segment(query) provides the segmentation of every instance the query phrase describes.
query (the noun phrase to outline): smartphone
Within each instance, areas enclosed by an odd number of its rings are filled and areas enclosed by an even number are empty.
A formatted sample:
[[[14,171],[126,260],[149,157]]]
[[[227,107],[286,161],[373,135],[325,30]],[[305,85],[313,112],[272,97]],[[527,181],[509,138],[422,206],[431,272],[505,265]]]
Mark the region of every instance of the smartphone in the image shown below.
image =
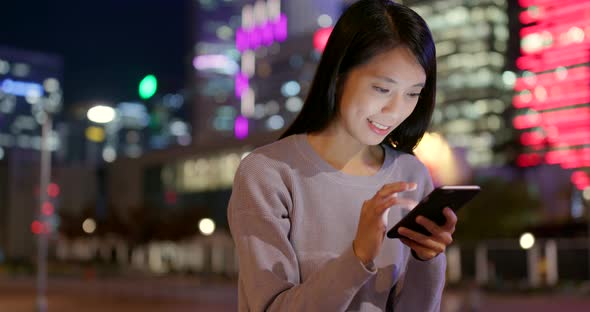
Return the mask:
[[[449,207],[456,212],[476,195],[480,192],[480,187],[475,185],[464,185],[462,186],[442,186],[435,189],[428,195],[420,201],[421,202],[387,232],[387,237],[392,238],[399,238],[404,237],[397,232],[400,227],[405,227],[428,236],[432,235],[429,231],[415,221],[416,217],[421,215],[441,226],[445,224],[446,218],[442,212],[445,207]]]

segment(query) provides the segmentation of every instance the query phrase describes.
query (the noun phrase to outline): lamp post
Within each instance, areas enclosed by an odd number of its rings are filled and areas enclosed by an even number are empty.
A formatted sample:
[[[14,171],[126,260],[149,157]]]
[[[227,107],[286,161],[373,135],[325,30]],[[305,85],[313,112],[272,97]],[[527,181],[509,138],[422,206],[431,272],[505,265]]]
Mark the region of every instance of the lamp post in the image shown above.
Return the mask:
[[[29,94],[32,98],[36,98],[31,110],[41,127],[40,162],[40,172],[39,201],[36,216],[40,225],[37,237],[37,264],[36,288],[37,292],[36,305],[37,312],[47,312],[47,270],[48,242],[51,231],[49,224],[50,217],[45,213],[43,208],[48,201],[50,194],[48,193],[51,177],[51,154],[54,149],[50,144],[50,137],[52,133],[53,123],[53,118],[52,114],[58,113],[61,109],[62,103],[62,92],[59,81],[54,78],[47,78],[43,84],[43,92],[40,94]]]
[[[96,165],[96,159],[94,158],[98,152],[97,147],[94,143],[99,143],[105,140],[105,130],[108,129],[109,124],[113,123],[116,119],[118,113],[112,107],[104,105],[96,105],[89,108],[86,115],[88,120],[93,124],[86,129],[86,160],[89,165]],[[94,126],[99,123],[102,127]]]
[[[46,112],[44,121],[42,125],[41,145],[40,184],[40,197],[38,213],[38,219],[43,225],[43,230],[38,234],[37,278],[37,312],[47,312],[47,264],[48,242],[49,231],[47,228],[48,218],[42,211],[43,204],[47,201],[48,197],[47,191],[51,175],[51,152],[49,144],[49,137],[52,127],[52,119],[50,114]]]
[[[88,142],[87,145],[92,147],[92,151],[87,153],[87,157],[91,157],[97,162],[91,161],[88,162],[95,168],[95,176],[97,184],[97,197],[95,210],[96,216],[99,220],[103,219],[106,215],[106,190],[103,161],[106,161],[104,145],[102,148],[102,152],[96,149],[99,142],[104,142],[105,138],[108,141],[109,134],[104,132],[109,132],[109,127],[117,124],[117,112],[113,107],[102,105],[97,105],[90,108],[87,113],[87,118],[90,122],[104,125],[100,128],[100,133],[102,133],[102,137],[96,138],[87,137],[88,141],[92,139],[93,143]],[[94,159],[98,153],[99,154],[98,159]],[[90,128],[98,128],[93,126]]]

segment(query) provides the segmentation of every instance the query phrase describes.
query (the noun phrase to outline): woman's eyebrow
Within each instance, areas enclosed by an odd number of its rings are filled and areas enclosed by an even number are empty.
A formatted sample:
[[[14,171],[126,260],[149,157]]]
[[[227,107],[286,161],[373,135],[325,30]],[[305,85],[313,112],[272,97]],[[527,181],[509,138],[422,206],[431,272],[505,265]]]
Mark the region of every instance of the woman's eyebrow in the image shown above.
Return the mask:
[[[375,77],[379,79],[390,83],[397,84],[399,83],[394,79],[389,77],[377,75]],[[424,87],[425,85],[425,83],[418,83],[412,86],[413,87]]]

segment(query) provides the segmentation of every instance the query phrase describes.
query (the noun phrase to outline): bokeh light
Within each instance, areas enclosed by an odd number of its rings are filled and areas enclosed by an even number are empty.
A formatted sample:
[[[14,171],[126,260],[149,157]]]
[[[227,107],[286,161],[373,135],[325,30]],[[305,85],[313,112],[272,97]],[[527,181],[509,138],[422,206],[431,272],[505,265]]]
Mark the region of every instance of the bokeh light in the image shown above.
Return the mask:
[[[87,118],[91,121],[97,123],[108,123],[114,120],[116,116],[116,112],[115,111],[112,107],[102,105],[98,105],[89,109],[87,113]]]
[[[44,232],[44,227],[43,223],[37,220],[36,220],[32,222],[31,227],[31,232],[34,234],[38,235]]]
[[[58,196],[59,196],[61,190],[60,189],[59,185],[55,183],[50,183],[47,188],[47,193],[50,197],[54,198]]]
[[[53,204],[49,202],[44,202],[42,206],[42,213],[47,216],[52,216],[55,210],[55,209]]]
[[[85,219],[82,225],[82,228],[85,233],[90,234],[94,233],[97,227],[96,224],[95,220],[91,218],[86,218],[88,219]]]
[[[144,99],[148,99],[152,97],[156,92],[157,90],[158,84],[157,80],[155,76],[150,74],[150,75],[145,76],[140,82],[138,91],[141,98]]]
[[[98,142],[96,143],[103,142],[105,139],[105,132],[103,128],[95,126],[91,126],[86,129],[85,134],[86,138],[91,141],[94,142]]]
[[[208,236],[214,233],[216,227],[214,221],[208,218],[203,218],[199,223],[199,230],[203,235]]]
[[[528,233],[525,233],[520,236],[519,243],[521,248],[526,250],[531,248],[534,246],[535,242],[535,238],[532,234],[527,232]]]
[[[318,17],[317,22],[320,27],[325,28],[332,26],[333,22],[332,17],[326,14],[323,14]]]

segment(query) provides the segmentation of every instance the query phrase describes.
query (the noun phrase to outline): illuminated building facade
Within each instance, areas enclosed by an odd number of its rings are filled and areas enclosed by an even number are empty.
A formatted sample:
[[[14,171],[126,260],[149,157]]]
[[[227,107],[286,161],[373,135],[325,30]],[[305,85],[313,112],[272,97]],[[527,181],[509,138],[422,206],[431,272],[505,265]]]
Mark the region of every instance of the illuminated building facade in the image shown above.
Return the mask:
[[[571,174],[571,182],[590,202],[590,19],[590,1],[519,0],[522,9],[519,19],[523,26],[520,32],[521,44],[521,54],[516,63],[519,73],[514,86],[515,95],[512,102],[517,112],[512,122],[515,128],[520,130],[520,142],[524,147],[523,153],[518,156],[517,163],[523,167],[532,167],[544,164],[558,165]],[[582,210],[572,207],[572,216],[581,216]]]
[[[187,96],[184,91],[176,93],[158,94],[151,99],[143,101],[131,101],[119,102],[116,106],[116,119],[105,126],[106,137],[102,152],[103,161],[112,162],[118,155],[131,158],[137,158],[146,152],[179,146],[186,146],[192,143],[192,129],[187,117],[190,111],[187,106]]]
[[[511,143],[514,139],[514,132],[509,123],[509,113],[512,91],[510,66],[506,56],[509,49],[509,27],[508,4],[506,0],[481,0],[471,1],[461,0],[439,1],[408,0],[402,2],[410,6],[426,20],[432,32],[436,43],[438,72],[437,81],[437,105],[433,117],[432,130],[441,134],[453,148],[464,151],[466,160],[469,165],[476,168],[501,166],[513,161],[515,153]]]
[[[298,1],[260,0],[256,1],[232,1],[233,8],[224,11],[229,16],[214,27],[208,21],[205,29],[216,29],[215,34],[199,37],[193,64],[196,71],[199,99],[196,120],[200,126],[197,130],[202,139],[206,140],[212,137],[244,139],[249,136],[264,133],[274,133],[275,138],[289,124],[300,110],[320,55],[314,48],[314,32],[321,28],[328,28],[340,14],[343,5],[342,1]]]
[[[83,103],[77,103],[70,111],[67,125],[64,125],[63,134],[67,139],[63,146],[67,164],[74,165],[83,164],[91,167],[113,162],[119,158],[137,158],[147,152],[177,146],[186,146],[192,143],[192,127],[189,121],[188,93],[182,90],[180,92],[174,93],[157,94],[149,100],[140,100],[136,99],[114,103],[91,102]],[[87,116],[89,109],[97,105],[105,105],[113,108],[115,112],[114,120],[106,123],[98,123],[90,121]]]
[[[0,47],[0,159],[2,159],[8,149],[39,150],[41,145],[40,131],[44,117],[43,108],[55,115],[61,111],[62,97],[63,93],[61,87],[62,62],[60,58],[49,55]],[[51,149],[55,151],[59,145],[60,139],[54,131],[51,135]]]
[[[57,56],[3,47],[0,50],[0,190],[0,251],[7,258],[25,258],[32,254],[34,246],[33,228],[31,226],[39,207],[38,193],[41,138],[41,125],[47,120],[44,111],[50,112],[54,120],[54,131],[50,132],[48,139],[49,147],[54,153],[54,161],[59,162],[63,155],[58,151],[62,141],[58,133],[61,126],[62,82],[62,60]],[[45,205],[47,214],[53,216],[56,202]],[[55,217],[50,219],[51,223],[56,221]]]
[[[239,53],[235,47],[235,32],[241,24],[241,8],[244,1],[229,1],[214,0],[210,1],[195,1],[194,13],[194,56],[192,62],[192,71],[194,75],[192,85],[195,90],[194,130],[196,143],[210,140],[212,135],[219,137],[231,137],[234,120],[238,113],[234,93],[234,79],[239,67]]]
[[[321,39],[314,44],[314,31],[321,28],[328,28],[341,12],[342,1],[264,1],[194,1],[195,18],[194,53],[191,62],[193,74],[194,102],[193,145],[182,148],[164,150],[144,155],[136,159],[121,159],[108,166],[108,197],[122,212],[140,208],[160,214],[202,211],[214,220],[222,228],[226,222],[226,208],[236,168],[242,156],[256,146],[273,141],[294,118],[300,109],[320,56]],[[240,87],[241,73],[247,77],[247,87],[252,90],[236,94],[236,86]],[[307,15],[301,21],[292,21],[289,17],[294,12]],[[247,121],[246,135],[240,131],[240,120]],[[251,12],[249,24],[241,19],[243,15],[249,16],[247,12]],[[264,33],[271,33],[267,41],[260,41]],[[260,40],[257,44],[250,42],[257,35]],[[240,40],[246,40],[245,48],[241,45]],[[243,98],[249,92],[253,97]]]

